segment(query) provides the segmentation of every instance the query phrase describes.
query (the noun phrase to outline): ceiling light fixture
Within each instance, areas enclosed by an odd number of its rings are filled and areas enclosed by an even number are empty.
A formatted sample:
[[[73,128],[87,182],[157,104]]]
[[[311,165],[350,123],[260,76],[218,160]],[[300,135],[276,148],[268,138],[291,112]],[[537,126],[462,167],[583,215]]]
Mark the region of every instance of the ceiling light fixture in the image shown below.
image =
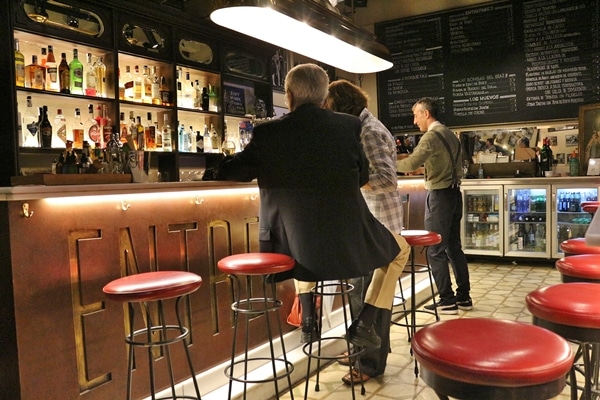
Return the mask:
[[[211,20],[217,24],[329,65],[353,73],[375,73],[393,67],[388,49],[376,40],[373,34],[351,23],[338,13],[314,0],[221,0],[210,16]]]

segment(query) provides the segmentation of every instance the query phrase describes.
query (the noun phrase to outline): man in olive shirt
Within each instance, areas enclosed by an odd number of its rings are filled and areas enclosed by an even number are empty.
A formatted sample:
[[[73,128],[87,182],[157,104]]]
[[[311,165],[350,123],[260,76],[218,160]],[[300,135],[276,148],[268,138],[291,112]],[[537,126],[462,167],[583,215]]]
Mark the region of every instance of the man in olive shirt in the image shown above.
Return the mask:
[[[424,226],[426,230],[438,233],[443,237],[440,244],[428,247],[427,254],[440,298],[432,304],[424,307],[428,309],[435,309],[442,314],[457,314],[459,310],[472,310],[472,301],[469,294],[470,290],[469,273],[466,258],[462,250],[460,235],[460,227],[463,206],[460,185],[462,170],[461,145],[455,134],[437,120],[438,108],[437,103],[429,98],[422,98],[416,102],[412,109],[415,123],[424,134],[411,155],[397,162],[397,171],[408,172],[415,170],[424,164],[425,170],[425,187],[428,191],[425,210]],[[452,267],[457,287],[456,295],[452,288],[448,260]]]

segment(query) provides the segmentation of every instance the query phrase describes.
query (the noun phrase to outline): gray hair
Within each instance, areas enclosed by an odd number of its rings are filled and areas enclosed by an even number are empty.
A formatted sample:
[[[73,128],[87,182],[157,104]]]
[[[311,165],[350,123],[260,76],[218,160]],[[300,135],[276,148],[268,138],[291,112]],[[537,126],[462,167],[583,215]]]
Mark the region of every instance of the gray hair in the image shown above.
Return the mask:
[[[324,69],[315,64],[308,63],[298,65],[291,69],[286,76],[285,81],[285,90],[290,91],[293,95],[295,107],[305,104],[315,104],[319,106],[323,105],[327,97],[329,80],[328,76]]]

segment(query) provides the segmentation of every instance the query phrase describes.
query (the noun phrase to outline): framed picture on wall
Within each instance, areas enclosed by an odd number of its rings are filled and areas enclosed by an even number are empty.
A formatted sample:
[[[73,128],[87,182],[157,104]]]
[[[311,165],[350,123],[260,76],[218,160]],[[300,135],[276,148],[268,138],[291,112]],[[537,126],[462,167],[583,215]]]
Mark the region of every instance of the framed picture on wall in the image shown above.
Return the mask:
[[[589,159],[600,159],[600,103],[595,104],[582,105],[579,109],[579,134],[578,136],[581,172],[590,175],[599,175],[594,171],[588,171]]]
[[[289,69],[289,52],[279,47],[273,55],[271,59],[271,82],[273,86],[273,90],[280,91],[284,91],[285,76],[286,76]]]

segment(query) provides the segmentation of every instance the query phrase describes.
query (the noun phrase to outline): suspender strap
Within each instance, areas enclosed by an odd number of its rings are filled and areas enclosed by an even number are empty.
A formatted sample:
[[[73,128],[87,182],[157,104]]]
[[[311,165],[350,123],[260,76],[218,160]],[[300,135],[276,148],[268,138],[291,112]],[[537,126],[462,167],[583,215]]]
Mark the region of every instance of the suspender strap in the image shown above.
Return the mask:
[[[450,159],[452,163],[452,182],[451,187],[454,188],[458,187],[457,166],[460,156],[461,151],[460,150],[460,145],[458,151],[454,157],[453,156],[450,146],[448,142],[441,133],[434,128],[432,130],[437,136],[441,141],[448,152]]]

